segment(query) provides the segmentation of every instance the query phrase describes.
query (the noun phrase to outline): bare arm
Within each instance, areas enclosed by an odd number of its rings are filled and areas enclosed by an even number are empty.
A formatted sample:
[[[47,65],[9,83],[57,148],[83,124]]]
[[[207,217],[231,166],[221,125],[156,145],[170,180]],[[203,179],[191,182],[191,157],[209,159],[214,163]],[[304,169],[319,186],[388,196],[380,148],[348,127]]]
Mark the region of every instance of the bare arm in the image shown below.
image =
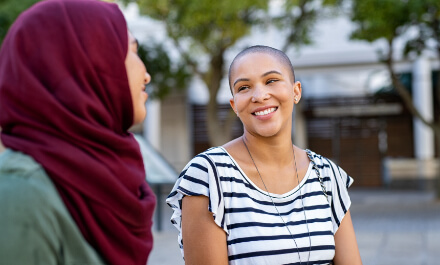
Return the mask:
[[[351,216],[348,210],[340,225],[335,235],[335,250],[334,265],[362,265],[362,263],[359,251],[352,222]]]
[[[182,201],[182,233],[184,250],[185,264],[188,265],[203,265],[207,264],[214,265],[228,265],[228,259],[226,237],[226,232],[215,223],[212,213],[208,211],[209,199],[204,196],[185,196]]]

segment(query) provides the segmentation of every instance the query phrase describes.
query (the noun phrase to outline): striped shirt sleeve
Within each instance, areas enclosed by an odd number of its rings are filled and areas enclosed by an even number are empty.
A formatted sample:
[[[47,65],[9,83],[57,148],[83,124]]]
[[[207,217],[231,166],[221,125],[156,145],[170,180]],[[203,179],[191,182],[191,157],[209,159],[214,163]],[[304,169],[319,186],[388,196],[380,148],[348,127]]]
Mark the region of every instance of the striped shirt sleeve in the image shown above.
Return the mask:
[[[208,210],[213,214],[214,222],[227,233],[228,233],[227,227],[225,223],[225,210],[223,194],[217,170],[214,163],[208,155],[202,153],[194,158],[189,162],[181,173],[176,183],[166,201],[169,206],[174,210],[171,219],[172,224],[179,230],[179,243],[182,244],[181,235],[181,210],[182,200],[184,196],[205,196],[209,198],[209,203]]]
[[[328,159],[324,158],[324,164],[327,164],[326,168],[326,175],[329,177],[330,181],[326,183],[326,187],[330,194],[329,198],[329,202],[331,207],[332,215],[333,233],[335,234],[339,227],[346,213],[349,209],[351,205],[351,201],[349,196],[348,189],[353,183],[353,179],[341,168]]]

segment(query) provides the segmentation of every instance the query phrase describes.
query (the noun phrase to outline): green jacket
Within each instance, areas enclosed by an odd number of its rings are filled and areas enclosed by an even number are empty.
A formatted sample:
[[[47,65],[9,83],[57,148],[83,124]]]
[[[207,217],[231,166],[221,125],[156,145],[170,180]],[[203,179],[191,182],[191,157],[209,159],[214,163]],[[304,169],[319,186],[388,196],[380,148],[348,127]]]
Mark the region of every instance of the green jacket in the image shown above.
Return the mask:
[[[28,155],[8,149],[0,154],[0,265],[96,265],[104,263],[97,253],[84,238],[69,213],[52,182],[42,167]]]

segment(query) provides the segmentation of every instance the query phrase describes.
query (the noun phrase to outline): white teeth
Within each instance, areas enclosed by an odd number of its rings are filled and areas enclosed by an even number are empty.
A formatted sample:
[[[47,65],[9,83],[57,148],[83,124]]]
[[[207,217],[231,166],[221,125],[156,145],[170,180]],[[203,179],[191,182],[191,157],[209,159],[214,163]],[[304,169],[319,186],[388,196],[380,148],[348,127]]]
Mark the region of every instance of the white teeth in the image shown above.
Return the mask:
[[[263,111],[255,112],[254,114],[257,116],[266,115],[275,111],[277,109],[275,108],[271,108],[267,109]]]

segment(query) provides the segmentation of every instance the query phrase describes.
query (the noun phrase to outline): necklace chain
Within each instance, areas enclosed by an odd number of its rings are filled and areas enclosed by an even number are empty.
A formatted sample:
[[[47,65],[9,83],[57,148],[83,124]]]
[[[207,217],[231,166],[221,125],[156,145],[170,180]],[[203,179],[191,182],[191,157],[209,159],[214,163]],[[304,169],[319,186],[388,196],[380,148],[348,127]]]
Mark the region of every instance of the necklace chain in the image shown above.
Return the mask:
[[[278,215],[284,224],[293,240],[295,244],[300,264],[302,264],[302,263],[297,243],[296,242],[295,238],[291,232],[288,226],[282,217],[279,211],[274,202],[272,197],[269,192],[259,171],[257,166],[245,141],[245,136],[242,136],[242,141],[249,154],[250,157],[254,165],[261,180],[269,198],[270,198],[272,203],[278,214]],[[309,237],[309,250],[308,254],[307,265],[309,264],[310,255],[311,249],[311,242],[310,233],[304,207],[303,199],[300,187],[299,186],[299,179],[297,167],[296,158],[294,149],[292,144],[292,147],[294,158],[295,169],[297,178],[298,188],[299,188],[302,205],[305,220],[308,233]]]

